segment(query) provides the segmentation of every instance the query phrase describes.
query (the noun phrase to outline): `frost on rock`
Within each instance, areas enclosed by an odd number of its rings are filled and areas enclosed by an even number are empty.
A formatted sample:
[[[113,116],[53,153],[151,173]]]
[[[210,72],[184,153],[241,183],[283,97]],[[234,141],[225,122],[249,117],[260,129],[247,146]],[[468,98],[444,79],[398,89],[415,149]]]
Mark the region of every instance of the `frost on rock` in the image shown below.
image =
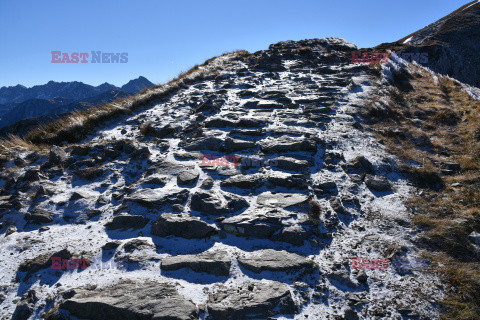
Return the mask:
[[[110,120],[79,144],[54,147],[50,153],[33,156],[19,152],[22,161],[8,160],[1,171],[0,220],[0,319],[27,311],[31,318],[134,319],[302,319],[365,318],[399,318],[406,305],[421,317],[435,318],[439,313],[434,301],[442,298],[439,279],[421,269],[405,272],[391,264],[386,268],[352,269],[351,258],[389,259],[389,248],[403,248],[395,253],[410,262],[419,254],[412,242],[413,232],[405,226],[411,217],[404,203],[412,191],[395,164],[395,160],[374,137],[355,122],[354,115],[381,83],[381,78],[365,65],[351,65],[351,52],[356,46],[338,38],[280,42],[253,54],[230,54],[213,60],[189,76],[192,81],[179,87],[170,94],[115,120]],[[405,67],[404,62],[394,57],[384,68],[386,78]],[[76,266],[72,259],[88,259],[96,262],[83,269]],[[57,254],[65,268],[53,269],[49,261]],[[151,131],[144,135],[139,128],[150,121]],[[156,94],[154,89],[144,94]]]

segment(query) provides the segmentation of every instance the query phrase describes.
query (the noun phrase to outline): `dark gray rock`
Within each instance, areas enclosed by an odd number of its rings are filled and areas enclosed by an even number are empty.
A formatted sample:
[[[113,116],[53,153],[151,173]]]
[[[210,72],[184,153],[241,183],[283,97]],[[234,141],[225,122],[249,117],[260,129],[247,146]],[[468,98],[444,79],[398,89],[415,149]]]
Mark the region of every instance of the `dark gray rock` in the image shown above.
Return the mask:
[[[220,186],[225,187],[236,187],[244,189],[248,189],[252,188],[259,187],[264,183],[264,179],[263,175],[259,174],[252,174],[248,175],[237,175],[229,178],[225,180],[220,183]]]
[[[305,228],[300,225],[290,225],[292,226],[287,226],[283,228],[280,232],[272,236],[271,239],[277,241],[281,241],[289,243],[294,245],[299,246],[303,245],[304,241],[310,236],[310,232],[308,232]]]
[[[35,303],[40,299],[37,298],[37,294],[35,290],[31,289],[26,293],[22,297],[21,301],[18,303],[13,315],[12,316],[12,320],[27,320],[33,314],[34,308]]]
[[[288,174],[281,172],[277,172],[276,174],[272,174],[267,177],[267,182],[273,186],[273,187],[278,186],[290,188],[302,189],[306,189],[308,187],[306,177],[301,174]]]
[[[155,245],[146,240],[142,239],[135,239],[128,241],[123,247],[124,251],[130,253],[136,250],[153,249],[155,248]]]
[[[72,315],[79,318],[88,319],[106,320],[117,319],[128,319],[141,320],[145,319],[166,320],[189,320],[198,319],[198,314],[194,303],[180,295],[174,285],[165,283],[151,282],[141,283],[125,282],[121,282],[102,289],[91,290],[81,289],[75,289],[74,296],[61,303],[59,308],[68,311]]]
[[[214,127],[218,128],[235,127],[237,124],[237,122],[229,119],[221,118],[216,118],[211,118],[208,120],[204,122],[205,127],[208,128]]]
[[[239,236],[269,239],[277,241],[287,242],[296,245],[302,245],[304,240],[310,235],[303,227],[295,225],[285,225],[282,220],[287,220],[296,216],[294,213],[286,212],[276,209],[264,210],[260,209],[253,213],[246,213],[225,219],[220,222],[222,229],[229,233],[234,234]]]
[[[191,202],[191,209],[213,215],[218,215],[230,213],[238,211],[247,208],[249,205],[247,201],[243,198],[234,194],[224,192],[202,191],[198,191],[192,195]]]
[[[237,139],[227,138],[225,141],[225,148],[227,152],[231,152],[240,151],[256,147],[256,146],[255,142],[242,140]]]
[[[336,189],[337,187],[336,183],[332,181],[329,181],[325,182],[321,182],[315,185],[314,187],[317,188],[324,190]]]
[[[146,130],[146,134],[157,138],[163,138],[173,134],[177,132],[181,129],[181,126],[171,124],[167,124],[163,126],[151,126]]]
[[[251,118],[241,118],[238,125],[241,127],[252,128],[260,128],[265,126],[266,125],[266,121],[265,119]]]
[[[185,143],[186,144],[181,143],[180,146],[182,146],[185,150],[190,151],[199,151],[203,150],[220,151],[221,147],[223,143],[222,139],[220,139],[216,137],[206,137],[204,138],[196,139],[193,141]]]
[[[301,160],[289,157],[282,156],[275,159],[276,163],[275,167],[286,170],[291,171],[298,171],[302,172],[307,171],[309,166],[308,161],[304,160]]]
[[[207,273],[219,276],[229,276],[231,261],[227,253],[222,251],[218,252],[208,252],[195,255],[181,255],[165,258],[162,260],[161,269],[166,271],[177,270],[183,268],[189,268],[197,272]]]
[[[62,259],[69,259],[73,256],[68,249],[63,249],[63,250],[56,252],[52,254],[48,253],[40,255],[32,259],[27,260],[20,264],[18,271],[21,272],[26,272],[26,278],[28,278],[34,273],[40,270],[52,267],[52,257],[59,257]]]
[[[287,136],[283,136],[276,139],[271,139],[262,140],[260,143],[261,150],[265,153],[277,153],[295,151],[305,151],[316,152],[317,148],[317,142],[311,139],[301,138],[295,138]]]
[[[342,214],[348,214],[348,212],[345,208],[341,200],[342,199],[340,199],[336,197],[332,197],[329,201],[332,208],[335,212]]]
[[[279,282],[270,281],[268,282],[245,282],[239,287],[234,287],[228,288],[224,286],[220,285],[215,289],[215,293],[210,294],[207,306],[210,314],[215,320],[225,319],[238,320],[258,318],[264,319],[279,314],[293,314],[297,310],[288,287],[284,284]]]
[[[306,202],[308,198],[306,195],[295,193],[274,193],[270,192],[265,192],[261,194],[257,198],[257,204],[261,206],[276,208],[284,208],[288,207],[302,204]]]
[[[177,184],[180,186],[191,185],[195,183],[199,176],[199,172],[195,169],[191,169],[193,170],[185,170],[180,172],[177,177]]]
[[[380,191],[378,192],[385,191],[392,191],[392,187],[389,181],[386,177],[382,176],[378,176],[366,175],[365,179],[365,183],[367,187],[375,191]]]
[[[203,238],[211,236],[217,232],[217,228],[214,227],[203,221],[198,218],[192,217],[184,217],[168,213],[163,213],[152,227],[152,234],[154,235],[163,237],[172,235],[189,239],[194,238]]]
[[[49,157],[49,162],[52,164],[64,164],[68,161],[69,157],[67,153],[61,148],[57,146],[53,146],[50,150]]]
[[[30,211],[31,212],[26,213],[24,219],[28,221],[32,221],[33,223],[40,224],[45,223],[49,223],[53,221],[53,214],[50,212],[43,209],[37,208],[34,209]]]
[[[209,177],[207,177],[202,183],[200,187],[200,188],[205,189],[209,189],[213,187],[214,183],[214,182],[213,178]]]
[[[132,195],[125,197],[124,201],[129,202],[133,202],[141,204],[147,206],[152,206],[170,204],[182,204],[186,202],[189,195],[189,191],[185,189],[170,189],[166,190],[162,189],[156,189],[144,188],[146,189],[141,189],[133,193]]]
[[[165,186],[165,185],[167,182],[167,177],[163,176],[154,175],[146,178],[142,181],[140,182],[143,184],[149,184],[161,187]]]
[[[273,210],[271,211],[259,211],[254,214],[241,214],[221,221],[221,226],[225,231],[236,235],[260,238],[269,238],[276,232],[282,229],[282,219],[289,217],[278,210]]]
[[[125,230],[133,228],[133,229],[137,229],[145,227],[145,226],[149,221],[149,219],[143,216],[139,215],[122,214],[114,217],[113,220],[106,225],[109,229],[121,229]]]
[[[344,315],[344,319],[347,320],[359,320],[359,318],[356,311],[351,308],[347,308],[345,311]]]
[[[358,274],[356,275],[356,279],[361,283],[363,283],[367,281],[368,280],[368,276],[364,270],[360,270]]]
[[[255,251],[247,254],[243,257],[238,258],[239,263],[245,268],[254,272],[259,273],[265,270],[277,272],[278,271],[287,271],[303,269],[311,269],[313,266],[313,262],[299,255],[282,250],[280,251],[269,249]]]
[[[347,286],[348,287],[354,289],[358,288],[358,284],[357,284],[350,279],[350,273],[345,269],[343,268],[332,272],[327,275],[327,277],[336,281],[341,285]]]
[[[342,167],[347,173],[352,174],[350,173],[357,174],[372,174],[376,173],[374,167],[370,161],[363,156],[360,156],[356,158],[347,162],[347,163],[342,164]]]
[[[176,152],[174,153],[174,157],[175,157],[182,160],[201,160],[202,158],[202,153],[200,152]]]

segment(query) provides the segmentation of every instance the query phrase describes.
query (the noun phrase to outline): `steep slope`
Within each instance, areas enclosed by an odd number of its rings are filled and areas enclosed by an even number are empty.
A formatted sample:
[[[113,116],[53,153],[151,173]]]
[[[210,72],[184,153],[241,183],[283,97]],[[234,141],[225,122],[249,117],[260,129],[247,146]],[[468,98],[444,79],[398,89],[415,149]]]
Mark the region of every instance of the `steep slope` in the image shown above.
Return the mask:
[[[110,120],[78,143],[52,147],[48,152],[17,148],[8,150],[0,180],[3,233],[0,255],[1,317],[65,319],[105,319],[118,318],[141,319],[311,319],[436,318],[440,311],[438,301],[443,298],[443,285],[436,275],[428,271],[415,244],[417,236],[411,225],[412,213],[404,203],[416,190],[397,167],[397,160],[358,119],[359,113],[377,91],[390,85],[383,72],[368,65],[350,65],[351,52],[356,46],[336,38],[280,42],[254,54],[232,54],[213,59],[198,69],[204,76],[196,76],[159,96],[153,88],[150,103]],[[368,267],[360,270],[354,257],[361,257]],[[53,262],[86,259],[74,262],[74,267]],[[391,62],[387,68],[395,69],[398,65]]]
[[[443,18],[414,33],[411,34],[393,43],[385,43],[376,47],[375,50],[391,50],[400,51],[408,53],[428,53],[428,63],[422,65],[426,66],[438,73],[448,75],[465,83],[478,87],[480,87],[480,71],[478,67],[480,59],[477,53],[480,51],[480,3],[476,0],[465,5]]]

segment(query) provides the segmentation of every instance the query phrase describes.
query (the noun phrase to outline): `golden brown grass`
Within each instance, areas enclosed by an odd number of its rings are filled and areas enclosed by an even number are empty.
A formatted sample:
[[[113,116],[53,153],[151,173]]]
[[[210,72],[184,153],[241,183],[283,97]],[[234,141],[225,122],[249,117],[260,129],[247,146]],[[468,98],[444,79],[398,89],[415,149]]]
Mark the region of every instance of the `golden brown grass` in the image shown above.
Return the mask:
[[[437,85],[426,71],[416,68],[412,75],[399,75],[401,85],[389,89],[391,100],[387,107],[378,111],[375,106],[382,96],[375,96],[363,112],[364,117],[369,117],[371,126],[387,148],[402,160],[401,166],[422,191],[421,195],[413,197],[409,202],[409,206],[415,215],[413,221],[421,231],[422,242],[431,259],[437,267],[437,271],[444,275],[448,294],[443,303],[446,308],[443,318],[451,320],[480,319],[480,260],[468,236],[471,232],[480,230],[480,142],[477,136],[480,120],[480,103],[461,90],[461,86],[451,79],[440,77]],[[440,175],[442,162],[460,163],[461,171],[452,175]],[[406,91],[409,84],[412,88]]]

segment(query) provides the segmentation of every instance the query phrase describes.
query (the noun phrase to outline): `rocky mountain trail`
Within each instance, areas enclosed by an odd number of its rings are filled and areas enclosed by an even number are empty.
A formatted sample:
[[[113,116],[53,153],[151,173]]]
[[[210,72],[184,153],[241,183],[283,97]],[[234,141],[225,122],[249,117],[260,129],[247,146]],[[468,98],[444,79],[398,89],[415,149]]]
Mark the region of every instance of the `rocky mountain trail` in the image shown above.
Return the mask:
[[[350,64],[351,52],[356,46],[338,38],[278,42],[266,50],[239,57],[219,58],[210,71],[215,73],[183,86],[166,97],[110,121],[78,143],[67,143],[42,151],[17,150],[3,165],[0,178],[1,233],[0,272],[1,318],[27,319],[31,316],[52,319],[107,319],[116,318],[145,319],[363,319],[435,318],[439,313],[438,302],[443,296],[443,285],[438,276],[425,270],[400,270],[397,266],[373,267],[362,270],[354,268],[351,258],[386,259],[397,257],[412,261],[421,257],[415,242],[416,230],[409,225],[412,215],[404,203],[416,190],[397,166],[396,159],[356,117],[374,93],[389,84],[386,74],[363,64]],[[51,269],[47,260],[57,256],[64,260],[89,259],[89,267]],[[38,260],[27,270],[24,263]],[[58,254],[67,248],[69,255]]]

